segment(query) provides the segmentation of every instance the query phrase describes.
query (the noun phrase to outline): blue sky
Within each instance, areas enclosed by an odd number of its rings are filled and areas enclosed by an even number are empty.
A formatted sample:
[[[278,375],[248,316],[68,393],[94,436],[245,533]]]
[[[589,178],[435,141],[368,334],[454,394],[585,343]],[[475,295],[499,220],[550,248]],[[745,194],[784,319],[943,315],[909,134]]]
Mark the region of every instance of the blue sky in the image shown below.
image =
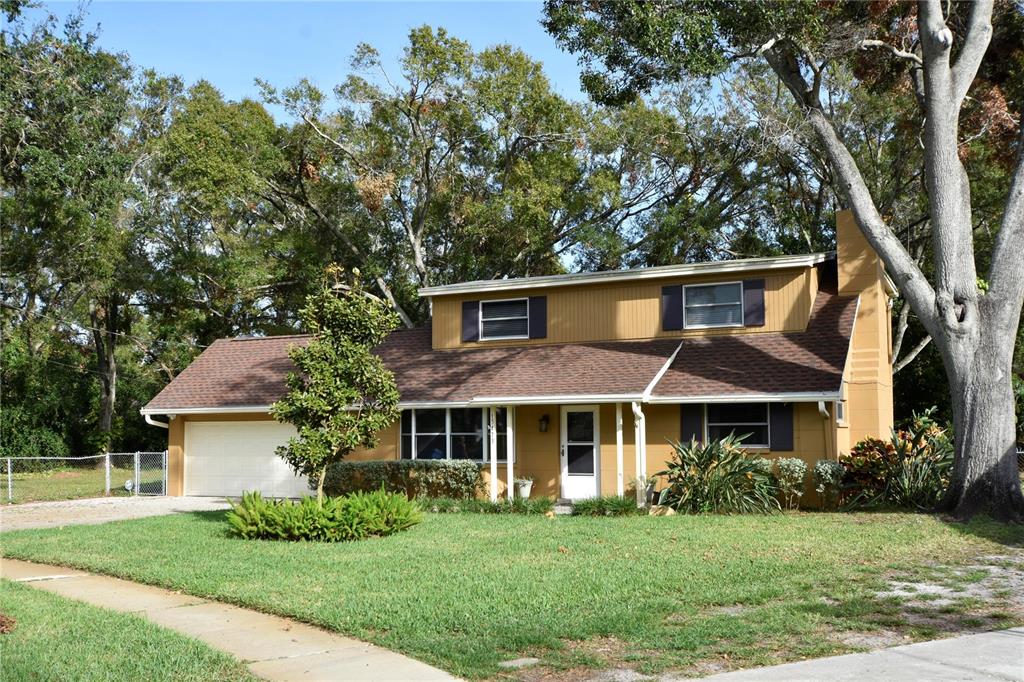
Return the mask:
[[[538,2],[96,2],[87,7],[87,26],[100,26],[100,45],[109,51],[126,52],[135,64],[182,76],[189,85],[202,77],[210,81],[231,99],[259,95],[252,79],[260,77],[278,86],[290,85],[305,76],[326,90],[342,81],[348,70],[349,57],[357,43],[367,42],[379,49],[383,58],[393,63],[405,44],[409,29],[423,24],[442,26],[479,49],[506,42],[519,47],[545,64],[545,70],[557,91],[569,97],[582,99],[576,58],[561,51],[539,24],[543,6]],[[27,13],[31,19],[48,11],[62,17],[77,9],[76,2],[51,2]]]

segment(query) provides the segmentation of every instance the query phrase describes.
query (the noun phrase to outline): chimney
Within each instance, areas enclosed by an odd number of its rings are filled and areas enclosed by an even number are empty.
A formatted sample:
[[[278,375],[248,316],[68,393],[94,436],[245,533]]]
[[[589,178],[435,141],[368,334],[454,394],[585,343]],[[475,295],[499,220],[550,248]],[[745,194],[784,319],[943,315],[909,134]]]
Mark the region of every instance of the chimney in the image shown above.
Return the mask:
[[[890,291],[883,264],[858,227],[851,211],[843,210],[836,213],[838,292],[840,296],[859,296],[858,308],[844,380],[844,392],[847,403],[847,434],[839,434],[839,450],[844,451],[866,437],[887,438],[893,424]]]
[[[845,209],[836,213],[837,266],[838,272],[838,290],[840,295],[855,295],[871,288],[877,284],[884,284],[884,269],[883,264],[858,227],[851,210]]]

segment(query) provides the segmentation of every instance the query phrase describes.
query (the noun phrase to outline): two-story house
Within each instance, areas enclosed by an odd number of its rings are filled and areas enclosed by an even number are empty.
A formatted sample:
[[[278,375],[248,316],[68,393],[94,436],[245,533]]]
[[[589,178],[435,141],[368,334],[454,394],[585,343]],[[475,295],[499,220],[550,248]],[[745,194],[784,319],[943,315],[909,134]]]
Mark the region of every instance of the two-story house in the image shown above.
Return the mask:
[[[396,376],[402,409],[400,421],[380,434],[380,447],[352,455],[358,459],[467,459],[482,463],[488,494],[494,499],[511,494],[513,478],[532,476],[536,494],[572,499],[625,493],[636,482],[663,468],[674,440],[705,439],[749,433],[745,446],[769,456],[801,457],[809,463],[835,457],[862,437],[887,435],[892,423],[890,296],[894,293],[881,264],[846,211],[837,220],[837,252],[514,279],[478,281],[422,289],[419,294],[430,299],[432,323],[421,328],[395,331],[377,351]],[[168,485],[170,494],[234,496],[253,488],[275,496],[298,496],[309,489],[274,452],[295,430],[270,418],[268,407],[285,393],[284,376],[293,368],[286,351],[306,336],[222,339],[214,343],[142,410],[149,423],[169,426]]]

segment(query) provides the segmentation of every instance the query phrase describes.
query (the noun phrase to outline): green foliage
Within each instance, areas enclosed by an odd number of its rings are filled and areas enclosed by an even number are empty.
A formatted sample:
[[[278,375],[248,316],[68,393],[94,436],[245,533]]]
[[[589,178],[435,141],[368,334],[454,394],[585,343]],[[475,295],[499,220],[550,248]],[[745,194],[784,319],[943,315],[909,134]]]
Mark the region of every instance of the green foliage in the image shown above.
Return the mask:
[[[638,508],[636,499],[623,496],[608,496],[587,499],[574,502],[572,514],[576,516],[627,516],[646,513],[645,509]]]
[[[405,494],[408,498],[451,498],[463,500],[475,498],[482,486],[481,465],[472,461],[460,460],[442,461],[405,459],[340,462],[329,465],[324,483],[324,492],[329,495],[344,495],[352,492],[384,489],[390,492]]]
[[[822,505],[824,509],[833,509],[837,506],[842,489],[844,470],[843,466],[840,462],[833,460],[820,460],[815,463],[813,471],[813,478],[816,490],[822,498]]]
[[[373,448],[378,444],[380,431],[399,419],[398,394],[393,374],[373,351],[398,324],[398,317],[387,303],[365,292],[356,273],[349,286],[342,285],[340,268],[333,266],[328,269],[320,291],[310,296],[300,314],[303,324],[313,337],[306,346],[295,345],[288,352],[298,371],[290,373],[287,379],[289,393],[271,407],[271,414],[279,421],[294,424],[299,434],[276,451],[299,474],[318,478],[318,499],[322,501],[324,480],[328,466],[340,461],[358,447]]]
[[[723,439],[700,443],[694,440],[688,443],[672,442],[673,452],[666,469],[654,475],[666,479],[666,486],[660,493],[658,503],[686,513],[770,513],[780,509],[777,497],[778,489],[767,460],[748,455],[742,448],[741,439],[731,434]]]
[[[417,500],[425,511],[444,514],[453,513],[506,514],[523,514],[542,515],[552,511],[555,503],[551,498],[543,497],[526,499],[516,498],[510,503],[506,500],[493,501],[475,498],[442,498],[426,498]]]
[[[858,442],[849,453],[841,455],[840,462],[844,468],[843,486],[848,507],[888,505],[903,508],[930,509],[937,504],[949,483],[953,464],[953,444],[945,432],[933,418],[934,408],[913,415],[909,423],[891,434],[889,441],[870,438]]]
[[[797,458],[779,458],[774,461],[775,473],[784,507],[788,509],[794,509],[798,507],[800,499],[804,493],[808,467],[804,460]]]
[[[403,495],[380,490],[368,493],[359,492],[339,497],[329,497],[320,501],[307,496],[296,502],[285,500],[264,500],[258,492],[245,492],[240,502],[233,505],[226,517],[233,534],[246,539],[335,542],[387,536],[409,528],[422,520],[419,507]]]

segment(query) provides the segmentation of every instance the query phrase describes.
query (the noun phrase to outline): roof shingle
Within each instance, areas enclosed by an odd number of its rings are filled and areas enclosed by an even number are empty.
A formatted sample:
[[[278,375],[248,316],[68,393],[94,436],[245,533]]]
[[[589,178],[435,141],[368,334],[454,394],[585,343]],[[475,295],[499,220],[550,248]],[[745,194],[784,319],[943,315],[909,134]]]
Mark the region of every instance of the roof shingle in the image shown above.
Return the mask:
[[[640,396],[679,346],[677,357],[653,390],[653,397],[692,400],[706,397],[835,392],[839,390],[855,316],[857,298],[841,298],[829,291],[819,291],[807,330],[793,333],[760,333],[636,341],[616,341],[476,349],[432,350],[430,326],[394,332],[376,351],[395,375],[403,403],[465,403],[499,398],[581,396]],[[178,410],[252,407],[262,409],[284,396],[286,375],[294,367],[286,354],[290,346],[309,342],[306,335],[261,338],[220,339],[209,347],[146,406],[146,412],[174,412]]]

